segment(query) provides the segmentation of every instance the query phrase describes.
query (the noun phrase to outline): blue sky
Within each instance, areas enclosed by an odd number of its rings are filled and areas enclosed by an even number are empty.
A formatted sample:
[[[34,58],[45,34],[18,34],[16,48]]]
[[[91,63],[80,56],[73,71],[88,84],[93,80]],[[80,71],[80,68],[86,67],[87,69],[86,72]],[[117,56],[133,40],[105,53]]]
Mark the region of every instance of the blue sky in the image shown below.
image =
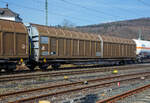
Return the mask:
[[[150,12],[149,14],[150,8],[150,0],[48,0],[48,11],[49,9],[48,16],[48,25],[55,25],[62,24],[64,20],[65,19],[73,23],[74,25],[79,26],[86,25],[103,23],[115,21],[126,20],[139,18],[146,17],[150,17]],[[0,6],[1,8],[5,7],[7,1],[9,5],[9,8],[13,10],[15,12],[19,13],[24,22],[30,22],[40,24],[45,24],[45,0],[0,0]]]

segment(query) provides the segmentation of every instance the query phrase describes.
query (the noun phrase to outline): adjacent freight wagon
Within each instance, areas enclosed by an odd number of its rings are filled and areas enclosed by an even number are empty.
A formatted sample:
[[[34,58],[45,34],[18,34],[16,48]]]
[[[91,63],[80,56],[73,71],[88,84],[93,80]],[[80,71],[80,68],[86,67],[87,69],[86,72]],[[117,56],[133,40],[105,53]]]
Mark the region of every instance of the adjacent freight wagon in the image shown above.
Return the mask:
[[[28,52],[29,48],[28,43],[29,43],[28,38],[28,33],[26,28],[23,23],[10,21],[4,20],[0,20],[0,69],[3,68],[8,71],[11,70],[16,69],[16,64],[18,64],[18,62],[19,62],[21,58],[25,60],[27,60],[29,57]]]
[[[29,68],[33,70],[35,66],[39,66],[42,69],[46,69],[51,64],[53,68],[57,68],[62,64],[67,64],[83,62],[82,63],[88,62],[91,63],[93,62],[110,61],[115,61],[119,62],[130,61],[136,59],[136,45],[134,41],[129,39],[126,39],[115,37],[100,35],[84,33],[72,31],[62,29],[51,27],[35,24],[26,24],[24,25],[23,23],[4,20],[0,20],[0,68],[4,68],[6,70],[11,70],[15,69],[17,64],[18,65],[20,62],[24,62]]]
[[[149,59],[150,57],[150,41],[140,40],[141,39],[136,40],[138,39],[132,39],[134,40],[136,44],[136,50],[137,48],[136,52],[136,56],[138,57],[136,57],[139,62],[142,62],[143,59]]]

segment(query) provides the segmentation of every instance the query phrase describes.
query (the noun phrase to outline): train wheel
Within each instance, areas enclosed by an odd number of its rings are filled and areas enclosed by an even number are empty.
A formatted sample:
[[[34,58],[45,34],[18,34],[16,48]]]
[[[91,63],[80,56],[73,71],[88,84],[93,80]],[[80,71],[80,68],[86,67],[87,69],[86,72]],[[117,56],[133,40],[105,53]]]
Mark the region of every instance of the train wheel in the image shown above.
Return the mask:
[[[37,62],[36,62],[32,60],[30,62],[29,60],[26,64],[26,65],[31,71],[35,71],[34,70],[37,65]]]
[[[37,65],[31,65],[33,64],[27,66],[31,71],[35,71],[34,70],[36,66]]]
[[[133,64],[136,64],[136,60],[133,60]]]
[[[117,64],[119,64],[119,66],[123,64],[122,63],[121,61]]]
[[[44,65],[40,65],[39,68],[42,70],[46,70],[47,69],[49,65],[47,64],[42,64]]]
[[[8,72],[13,72],[14,70],[15,69],[11,69],[5,68],[5,70],[8,74]]]
[[[16,68],[16,64],[7,64],[5,67],[5,71],[8,72],[13,72]]]
[[[130,60],[130,64],[135,64],[135,61],[134,60]]]
[[[52,68],[55,69],[57,69],[62,65],[58,64],[52,64]]]
[[[117,66],[121,65],[119,64],[121,63],[117,61],[114,65]]]
[[[0,72],[2,70],[2,66],[1,65],[3,64],[0,64]]]
[[[137,59],[138,64],[139,63],[142,63],[144,61],[141,59]]]
[[[120,60],[119,65],[124,65],[125,63],[125,61],[121,61]]]

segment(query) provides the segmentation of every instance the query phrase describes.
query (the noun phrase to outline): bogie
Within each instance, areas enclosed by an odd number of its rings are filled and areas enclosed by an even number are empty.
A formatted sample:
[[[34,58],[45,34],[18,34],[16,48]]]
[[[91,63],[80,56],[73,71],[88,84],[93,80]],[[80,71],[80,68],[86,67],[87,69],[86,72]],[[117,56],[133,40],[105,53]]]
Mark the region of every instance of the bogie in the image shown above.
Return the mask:
[[[40,64],[39,67],[41,70],[46,70],[48,68],[49,64]]]
[[[52,64],[52,68],[56,70],[62,65],[59,64]]]
[[[8,63],[8,64],[4,66],[5,71],[8,72],[13,72],[16,68],[16,64],[14,63]]]

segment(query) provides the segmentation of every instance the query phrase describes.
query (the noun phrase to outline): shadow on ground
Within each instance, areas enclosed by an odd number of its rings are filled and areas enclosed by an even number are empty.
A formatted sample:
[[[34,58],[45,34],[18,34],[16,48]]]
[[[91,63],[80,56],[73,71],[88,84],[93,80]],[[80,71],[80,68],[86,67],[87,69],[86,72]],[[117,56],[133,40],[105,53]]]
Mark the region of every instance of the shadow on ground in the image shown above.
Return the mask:
[[[83,99],[81,103],[96,103],[97,99],[98,101],[98,96],[95,94],[88,94],[90,95],[86,95],[84,99],[84,101]]]

